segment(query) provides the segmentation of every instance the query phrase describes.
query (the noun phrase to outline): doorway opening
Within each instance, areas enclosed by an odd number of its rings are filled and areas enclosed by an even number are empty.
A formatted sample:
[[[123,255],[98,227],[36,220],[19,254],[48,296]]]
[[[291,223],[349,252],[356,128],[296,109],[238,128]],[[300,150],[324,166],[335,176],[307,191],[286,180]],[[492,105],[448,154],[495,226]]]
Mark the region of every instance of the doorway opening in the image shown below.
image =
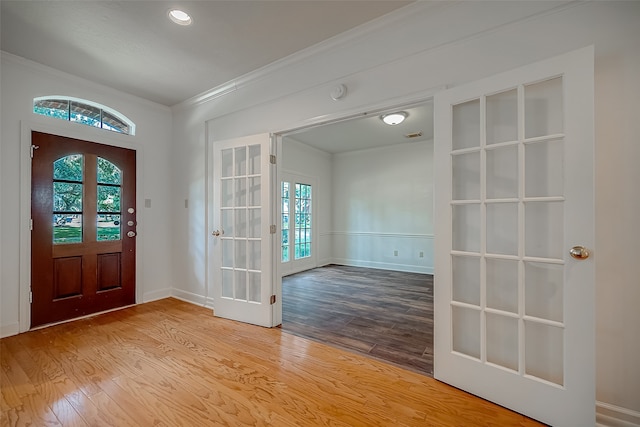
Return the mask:
[[[285,262],[280,265],[282,280],[282,327],[284,331],[357,352],[432,376],[433,357],[433,106],[431,100],[418,104],[392,110],[365,114],[355,118],[282,134],[280,183],[285,182],[285,176],[295,174],[316,180],[313,189],[314,228],[312,234],[315,261],[302,270],[292,270]],[[397,110],[407,116],[403,123],[390,126],[381,121],[382,116]]]

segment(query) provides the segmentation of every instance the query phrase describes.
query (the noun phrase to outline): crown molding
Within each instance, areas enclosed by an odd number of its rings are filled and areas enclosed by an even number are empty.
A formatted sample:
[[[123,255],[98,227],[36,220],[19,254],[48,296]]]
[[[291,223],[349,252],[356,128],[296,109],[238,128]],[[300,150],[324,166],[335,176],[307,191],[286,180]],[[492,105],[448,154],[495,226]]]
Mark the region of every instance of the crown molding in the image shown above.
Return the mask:
[[[224,96],[244,87],[257,82],[277,73],[281,70],[299,63],[306,59],[330,50],[338,48],[367,37],[379,30],[387,28],[406,19],[413,18],[417,15],[428,14],[432,17],[447,10],[457,8],[463,8],[469,4],[467,1],[461,0],[439,1],[423,1],[419,0],[415,2],[340,34],[269,64],[172,106],[173,109],[180,110],[205,104],[214,99]],[[427,47],[409,55],[422,54],[427,51],[433,51],[461,43],[473,38],[480,37],[534,19],[558,13],[573,7],[587,3],[579,0],[569,0],[554,3],[554,6],[507,21],[495,26],[432,46]]]
[[[283,69],[291,66],[313,56],[345,45],[349,43],[366,37],[375,32],[392,24],[424,11],[438,11],[452,7],[460,3],[459,0],[453,1],[417,1],[342,33],[285,57],[204,92],[172,106],[172,108],[181,109],[197,106],[233,92],[238,89],[261,80]]]

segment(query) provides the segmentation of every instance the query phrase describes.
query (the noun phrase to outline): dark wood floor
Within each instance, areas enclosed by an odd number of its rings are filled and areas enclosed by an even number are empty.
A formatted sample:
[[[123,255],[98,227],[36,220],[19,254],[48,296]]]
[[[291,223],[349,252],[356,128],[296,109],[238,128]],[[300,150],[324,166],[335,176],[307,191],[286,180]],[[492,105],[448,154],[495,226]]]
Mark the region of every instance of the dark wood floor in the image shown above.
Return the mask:
[[[370,356],[383,361],[431,376],[433,372],[433,275],[400,272],[356,267],[331,265],[284,277],[282,285],[283,305],[283,331]]]

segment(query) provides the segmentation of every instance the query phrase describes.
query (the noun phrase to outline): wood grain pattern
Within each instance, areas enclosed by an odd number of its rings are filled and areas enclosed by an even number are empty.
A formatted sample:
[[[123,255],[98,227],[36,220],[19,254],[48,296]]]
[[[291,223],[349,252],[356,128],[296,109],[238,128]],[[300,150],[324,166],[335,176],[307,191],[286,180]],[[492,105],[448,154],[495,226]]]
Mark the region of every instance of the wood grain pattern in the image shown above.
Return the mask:
[[[433,275],[334,265],[322,267],[285,277],[282,284],[283,318],[282,330],[304,337],[367,355],[402,367],[429,375],[433,374]]]
[[[319,425],[344,426],[537,426],[536,422],[419,374],[366,357],[283,332],[279,328],[267,329],[213,317],[210,310],[169,298],[34,331],[0,340],[1,425],[70,426],[306,426]]]

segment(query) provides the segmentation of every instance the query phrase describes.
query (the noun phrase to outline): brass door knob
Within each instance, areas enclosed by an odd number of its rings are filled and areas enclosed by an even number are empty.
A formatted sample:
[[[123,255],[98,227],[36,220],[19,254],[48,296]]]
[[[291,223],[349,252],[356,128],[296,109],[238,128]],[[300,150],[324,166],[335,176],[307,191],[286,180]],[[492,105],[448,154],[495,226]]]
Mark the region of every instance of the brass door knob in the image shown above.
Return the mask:
[[[579,245],[572,247],[570,251],[569,252],[572,257],[576,259],[581,260],[587,259],[590,255],[590,253],[588,249],[583,246]]]

